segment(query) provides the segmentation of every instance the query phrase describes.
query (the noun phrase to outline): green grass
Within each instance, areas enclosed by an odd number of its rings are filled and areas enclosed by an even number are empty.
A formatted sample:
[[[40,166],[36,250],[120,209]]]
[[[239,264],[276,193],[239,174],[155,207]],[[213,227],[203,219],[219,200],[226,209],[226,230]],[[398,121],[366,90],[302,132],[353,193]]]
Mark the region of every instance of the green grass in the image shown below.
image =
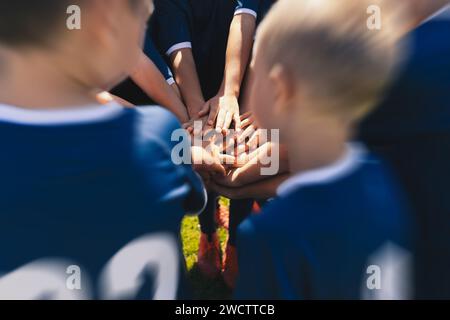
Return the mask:
[[[195,299],[216,300],[227,299],[231,299],[231,292],[226,286],[221,278],[216,280],[208,280],[202,276],[196,266],[200,235],[200,229],[198,217],[188,217],[184,219],[182,226],[182,230],[183,250],[186,261],[188,271],[188,275]],[[224,252],[227,238],[227,231],[221,227],[218,232],[219,238],[222,248],[222,252]],[[228,205],[228,201],[224,199],[219,200],[224,204]]]

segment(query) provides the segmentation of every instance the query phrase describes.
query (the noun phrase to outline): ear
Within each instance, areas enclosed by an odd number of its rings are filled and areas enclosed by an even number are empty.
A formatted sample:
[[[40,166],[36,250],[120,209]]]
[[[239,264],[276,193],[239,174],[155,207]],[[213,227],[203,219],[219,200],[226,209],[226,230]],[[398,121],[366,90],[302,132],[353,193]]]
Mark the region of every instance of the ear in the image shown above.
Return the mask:
[[[274,107],[276,112],[285,111],[284,109],[289,108],[293,99],[295,95],[295,90],[294,83],[295,83],[285,67],[277,63],[272,69],[269,74],[269,78],[273,86],[275,95],[275,105]]]
[[[88,12],[89,16],[87,18],[91,32],[91,37],[94,43],[104,46],[109,47],[118,31],[117,29],[119,23],[117,13],[122,10],[123,0],[90,0],[90,7]]]

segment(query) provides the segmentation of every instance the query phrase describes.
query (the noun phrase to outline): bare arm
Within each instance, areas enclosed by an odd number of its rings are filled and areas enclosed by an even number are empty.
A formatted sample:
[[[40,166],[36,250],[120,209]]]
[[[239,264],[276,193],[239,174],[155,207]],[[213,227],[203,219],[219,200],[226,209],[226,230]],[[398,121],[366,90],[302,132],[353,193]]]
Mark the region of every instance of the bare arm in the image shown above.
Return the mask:
[[[226,56],[226,64],[222,86],[223,88],[223,94],[226,96],[232,96],[239,97],[241,85],[246,72],[253,46],[256,24],[256,20],[253,16],[246,14],[235,15],[231,24]]]
[[[135,71],[131,76],[133,80],[142,90],[159,104],[165,107],[174,113],[183,124],[189,120],[188,114],[186,108],[177,93],[177,88],[169,85],[153,62],[142,52],[138,66]]]
[[[241,167],[236,168],[232,170],[224,177],[220,177],[215,180],[217,184],[230,187],[240,187],[266,179],[270,179],[275,175],[281,174],[289,172],[288,156],[284,146],[276,145],[272,143],[266,143],[255,151],[249,154],[244,158],[237,160],[245,164]],[[270,166],[266,163],[270,159],[270,165],[275,171],[272,176],[266,175],[262,175],[262,169]]]
[[[213,182],[209,185],[211,189],[220,194],[231,199],[245,199],[249,198],[262,199],[268,199],[276,196],[277,189],[281,184],[289,178],[289,174],[284,174],[275,177],[241,187],[227,187],[216,184],[218,183]]]
[[[104,91],[96,95],[96,97],[97,101],[101,104],[106,104],[110,103],[114,101],[120,104],[121,106],[126,107],[134,107],[134,105],[127,101],[123,99],[108,92]]]
[[[215,123],[217,129],[228,129],[234,120],[237,129],[240,127],[239,110],[239,105],[238,100],[240,95],[242,82],[246,72],[253,46],[254,37],[256,26],[256,20],[254,16],[246,14],[239,14],[234,17],[231,24],[226,55],[226,63],[222,85],[220,90],[216,97],[212,99],[210,104],[205,106],[201,111],[200,116],[206,115],[209,111],[208,125],[213,127]]]
[[[183,98],[187,106],[188,112],[190,119],[197,118],[199,112],[205,103],[200,84],[196,69],[196,67],[191,48],[184,48],[173,52],[170,56],[171,62],[176,81],[180,89]]]

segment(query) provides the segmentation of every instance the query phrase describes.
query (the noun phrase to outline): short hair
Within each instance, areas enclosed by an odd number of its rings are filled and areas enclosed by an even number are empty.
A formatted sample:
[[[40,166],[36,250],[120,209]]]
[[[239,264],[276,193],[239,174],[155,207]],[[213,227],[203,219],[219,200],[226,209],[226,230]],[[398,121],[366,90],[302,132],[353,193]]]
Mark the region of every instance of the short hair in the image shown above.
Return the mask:
[[[262,55],[266,65],[270,68],[280,63],[292,79],[303,85],[304,93],[320,106],[328,107],[328,111],[346,113],[355,120],[365,115],[377,102],[399,60],[399,47],[398,42],[400,31],[393,18],[384,16],[380,30],[370,30],[367,23],[369,17],[368,9],[374,0],[278,0],[261,25],[257,37],[257,49]]]
[[[54,36],[62,30],[66,26],[67,12],[67,8],[72,5],[76,5],[89,4],[90,0],[13,0],[9,1],[5,0],[0,0],[0,45],[11,47],[34,46],[48,45],[53,40]],[[143,0],[128,0],[134,10]]]
[[[0,1],[0,44],[11,47],[30,46],[41,44],[47,44],[54,34],[65,25],[66,13],[67,7],[80,1],[64,0],[40,0],[36,1],[24,0],[16,0],[12,1]]]

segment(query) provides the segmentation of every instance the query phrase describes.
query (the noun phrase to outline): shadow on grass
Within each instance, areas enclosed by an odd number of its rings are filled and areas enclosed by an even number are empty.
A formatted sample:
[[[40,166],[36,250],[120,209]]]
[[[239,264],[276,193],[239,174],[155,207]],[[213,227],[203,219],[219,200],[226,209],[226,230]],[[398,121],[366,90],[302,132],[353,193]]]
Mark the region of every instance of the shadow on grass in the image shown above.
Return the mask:
[[[215,280],[208,279],[201,274],[196,263],[188,273],[188,277],[193,293],[195,299],[206,300],[224,300],[232,298],[232,292],[225,284],[221,276]]]

